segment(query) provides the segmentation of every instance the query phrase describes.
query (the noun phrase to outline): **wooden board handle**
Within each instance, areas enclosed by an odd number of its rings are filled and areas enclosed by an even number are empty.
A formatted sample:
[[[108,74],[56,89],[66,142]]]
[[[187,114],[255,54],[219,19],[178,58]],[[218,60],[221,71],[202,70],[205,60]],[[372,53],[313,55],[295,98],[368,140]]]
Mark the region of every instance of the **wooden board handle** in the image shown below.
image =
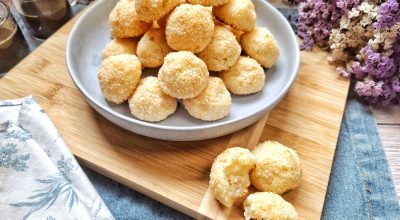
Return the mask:
[[[267,113],[263,118],[254,124],[233,134],[231,139],[227,147],[227,148],[232,147],[238,146],[248,148],[250,149],[256,145],[257,145],[261,136],[267,120],[270,113]],[[201,215],[198,216],[197,219],[213,219],[224,220],[229,219],[231,212],[232,208],[225,207],[216,200],[213,195],[210,187],[209,186],[201,203],[198,211]]]

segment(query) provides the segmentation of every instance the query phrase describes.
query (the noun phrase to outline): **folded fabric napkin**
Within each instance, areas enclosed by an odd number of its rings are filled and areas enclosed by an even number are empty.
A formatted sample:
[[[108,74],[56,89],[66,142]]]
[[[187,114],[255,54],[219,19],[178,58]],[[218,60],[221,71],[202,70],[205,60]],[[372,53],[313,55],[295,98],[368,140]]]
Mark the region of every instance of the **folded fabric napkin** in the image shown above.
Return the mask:
[[[0,101],[0,219],[45,219],[49,220],[62,219],[95,219],[110,220],[114,218],[70,152],[56,129],[43,110],[32,96],[18,100],[6,101]]]

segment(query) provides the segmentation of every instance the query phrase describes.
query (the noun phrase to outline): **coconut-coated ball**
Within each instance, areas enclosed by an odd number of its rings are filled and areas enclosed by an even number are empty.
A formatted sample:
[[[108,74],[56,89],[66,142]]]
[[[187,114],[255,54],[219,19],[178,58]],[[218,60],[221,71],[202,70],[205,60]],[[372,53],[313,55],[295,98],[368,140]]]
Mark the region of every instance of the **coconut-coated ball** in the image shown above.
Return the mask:
[[[231,0],[189,0],[187,1],[191,4],[197,4],[207,6],[218,6],[226,4]]]
[[[234,65],[239,57],[241,52],[241,48],[233,33],[226,28],[222,26],[216,26],[212,40],[203,51],[198,54],[198,57],[204,61],[207,65],[208,69],[212,71],[220,71],[229,69],[233,65]]]
[[[213,19],[216,26],[222,26],[226,28],[230,31],[235,35],[237,41],[240,42],[240,38],[241,36],[244,32],[235,28],[233,28],[233,27],[229,25],[224,23],[218,19],[214,16],[213,15]]]
[[[255,155],[257,162],[255,169],[251,173],[251,179],[252,183],[258,190],[277,193],[277,194],[281,194],[291,189],[295,188],[299,185],[302,174],[301,163],[296,151],[281,144],[275,141],[265,141],[267,142],[261,143],[254,148],[252,152]]]
[[[167,21],[167,20],[172,12],[173,10],[171,11],[165,15],[158,19],[153,23],[153,27],[162,28],[164,28],[165,29]],[[180,4],[184,4],[187,3],[186,0],[180,0]]]
[[[221,20],[225,23],[230,25],[237,29],[244,31],[251,31],[255,27],[256,21],[256,15],[254,5],[251,0],[231,0],[227,4],[213,8],[213,12],[216,17]]]
[[[159,67],[163,64],[165,56],[173,50],[168,46],[166,41],[164,29],[157,29],[153,28],[148,30],[140,40],[137,47],[137,55],[139,59],[144,67],[150,67],[152,68]]]
[[[249,32],[242,35],[241,38],[241,44],[245,52],[259,63],[266,68],[272,67],[276,62],[280,54],[280,51],[277,43],[273,36],[267,28],[263,27],[257,27]]]
[[[143,21],[139,19],[136,13],[135,8],[135,0],[120,0],[112,11],[109,16],[109,24],[111,31],[111,36],[118,38],[123,38],[134,37],[139,36],[146,32],[152,25],[152,23]]]
[[[213,194],[215,198],[225,206],[230,207],[239,199],[245,195],[248,191],[248,187],[250,186],[249,174],[250,170],[254,167],[255,163],[255,159],[253,154],[247,149],[238,147],[233,147],[226,150],[219,155],[212,164],[210,176],[210,187]]]
[[[166,29],[166,36],[168,44],[172,49],[180,51],[190,51],[194,53],[198,53],[204,50],[211,40],[214,33],[214,24],[210,10],[206,7],[200,5],[182,4],[173,10],[173,11],[167,20]]]
[[[136,12],[139,18],[144,21],[149,22],[155,21],[159,19],[165,15],[181,3],[181,0],[135,0],[135,4]]]
[[[216,77],[210,77],[207,87],[197,96],[193,98],[183,100],[184,107],[185,107],[189,114],[195,118],[206,121],[214,121],[223,118],[229,114],[231,106],[231,96],[221,79]]]
[[[139,60],[135,55],[125,54],[107,57],[109,58],[103,60],[98,74],[98,78],[100,85],[101,90],[106,99],[117,104],[121,103],[127,100],[133,93],[140,79],[141,73],[141,65]]]
[[[111,42],[107,44],[106,48],[103,50],[102,54],[102,58],[103,60],[111,56],[123,54],[136,54],[136,52],[138,41],[134,39],[130,38],[113,38]]]
[[[140,80],[139,84],[134,93],[129,99],[129,107],[133,116],[143,121],[156,122],[166,119],[170,115],[174,113],[177,107],[177,100],[174,98],[162,92],[161,87],[160,89],[158,78],[150,76]]]
[[[208,82],[209,74],[206,64],[202,60],[195,56],[192,52],[184,51],[180,51],[178,52],[173,52],[167,55],[164,60],[164,63],[160,69],[158,77],[160,81],[160,85],[163,91],[167,94],[173,97],[180,99],[193,98],[200,94],[206,87]]]
[[[245,210],[244,215],[246,220],[297,220],[298,215],[294,207],[288,202],[284,200],[281,196],[274,193],[268,192],[257,192],[250,195],[246,199],[243,204]]]
[[[219,75],[224,82],[229,91],[234,94],[239,95],[245,95],[255,93],[260,91],[264,88],[265,84],[265,74],[264,70],[261,65],[257,63],[254,59],[248,57],[240,56],[236,63],[232,67],[227,70],[223,71]]]

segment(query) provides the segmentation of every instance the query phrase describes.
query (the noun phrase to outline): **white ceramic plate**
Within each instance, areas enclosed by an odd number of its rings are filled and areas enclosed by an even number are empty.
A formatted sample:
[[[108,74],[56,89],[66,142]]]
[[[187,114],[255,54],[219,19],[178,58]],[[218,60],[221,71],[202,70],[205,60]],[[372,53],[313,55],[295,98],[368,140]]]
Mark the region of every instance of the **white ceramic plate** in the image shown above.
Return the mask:
[[[297,76],[300,62],[300,54],[295,35],[285,17],[271,5],[263,0],[254,0],[257,16],[257,26],[267,27],[275,37],[279,45],[281,52],[279,59],[274,67],[266,71],[266,85],[263,91],[252,95],[242,96],[232,96],[233,102],[230,115],[222,119],[214,122],[205,122],[192,118],[185,110],[183,106],[179,106],[177,111],[164,121],[157,123],[149,123],[136,119],[131,115],[127,104],[116,105],[106,101],[102,94],[98,83],[97,74],[101,61],[101,52],[111,39],[108,24],[108,16],[118,0],[99,0],[78,20],[71,32],[68,40],[66,53],[68,69],[75,84],[90,105],[106,118],[119,126],[138,134],[159,139],[179,141],[187,141],[208,139],[228,134],[241,129],[255,122],[273,108],[285,95]],[[146,70],[144,75],[156,74],[157,70]]]

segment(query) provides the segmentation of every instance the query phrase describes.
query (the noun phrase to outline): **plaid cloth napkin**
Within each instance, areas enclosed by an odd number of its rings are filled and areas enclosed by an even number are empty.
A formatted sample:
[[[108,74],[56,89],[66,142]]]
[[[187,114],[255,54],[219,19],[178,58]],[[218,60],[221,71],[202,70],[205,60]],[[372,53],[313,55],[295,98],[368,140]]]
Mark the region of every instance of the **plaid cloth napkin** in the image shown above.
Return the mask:
[[[6,101],[0,101],[0,219],[45,219],[49,220],[62,219],[93,219],[110,220],[114,218],[70,152],[54,126],[43,110],[32,96],[18,100]]]

